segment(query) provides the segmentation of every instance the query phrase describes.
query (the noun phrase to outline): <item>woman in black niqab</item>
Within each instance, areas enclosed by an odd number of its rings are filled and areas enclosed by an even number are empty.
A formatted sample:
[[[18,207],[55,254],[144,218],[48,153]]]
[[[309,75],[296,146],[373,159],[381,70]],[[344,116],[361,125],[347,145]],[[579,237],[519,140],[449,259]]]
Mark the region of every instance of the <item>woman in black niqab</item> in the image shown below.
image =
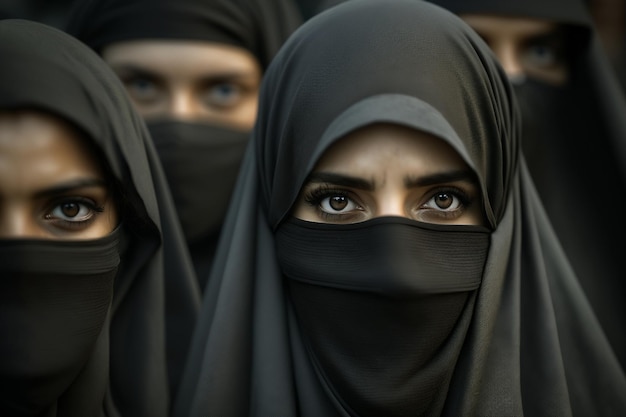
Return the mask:
[[[114,233],[104,238],[104,250],[97,241],[3,241],[0,250],[3,289],[0,293],[0,368],[0,414],[4,416],[168,416],[173,388],[170,384],[185,357],[199,302],[194,286],[194,275],[163,173],[143,122],[133,109],[119,80],[93,51],[61,31],[37,23],[19,20],[3,20],[0,24],[0,110],[32,109],[62,119],[77,129],[91,142],[114,179],[120,224]],[[24,344],[37,359],[24,359],[25,353],[14,350],[13,342]],[[88,321],[100,331],[85,332],[83,324]],[[27,276],[33,285],[23,285]],[[32,302],[41,296],[41,303]]]
[[[204,43],[226,45],[250,52],[264,70],[287,37],[302,21],[293,0],[95,0],[87,1],[79,0],[72,11],[66,30],[104,56],[107,48],[123,42],[143,40],[158,41],[176,41],[199,45]],[[165,171],[194,263],[200,285],[204,287],[210,268],[216,243],[249,135],[249,130],[214,120],[195,119],[191,120],[169,115],[145,117]]]
[[[623,301],[626,295],[626,282],[621,261],[624,250],[623,238],[626,233],[626,217],[613,214],[615,208],[626,206],[626,103],[601,47],[585,4],[582,0],[519,1],[511,0],[430,0],[462,17],[468,15],[533,19],[554,23],[565,29],[565,60],[570,78],[562,85],[553,85],[529,75],[513,83],[522,116],[522,147],[531,175],[557,234],[589,300],[623,367],[626,367],[626,305]]]
[[[554,236],[520,155],[516,107],[506,78],[486,45],[462,20],[434,5],[412,0],[397,0],[391,8],[387,2],[360,0],[340,5],[309,20],[292,36],[270,66],[262,88],[259,114],[225,226],[175,410],[175,416],[229,415],[234,416],[407,416],[531,415],[535,416],[622,415],[626,410],[626,380]],[[355,130],[377,123],[390,123],[429,133],[452,147],[477,176],[486,228],[473,226],[440,226],[389,217],[347,225],[308,223],[291,217],[292,207],[320,156],[335,142]]]

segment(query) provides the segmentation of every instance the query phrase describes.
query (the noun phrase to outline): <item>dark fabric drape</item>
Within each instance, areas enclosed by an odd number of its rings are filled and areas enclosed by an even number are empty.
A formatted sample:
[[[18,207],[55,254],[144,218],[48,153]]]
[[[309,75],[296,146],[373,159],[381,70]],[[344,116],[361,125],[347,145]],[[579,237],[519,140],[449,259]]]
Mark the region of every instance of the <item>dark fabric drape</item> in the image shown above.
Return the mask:
[[[105,324],[113,295],[114,279],[120,260],[119,229],[102,238],[83,241],[64,241],[33,239],[0,239],[0,272],[3,278],[0,282],[0,333],[2,340],[0,347],[0,413],[13,416],[102,415],[103,401],[108,381],[108,328]],[[72,400],[78,385],[90,385],[83,393],[80,402]]]
[[[167,40],[202,41],[231,45],[251,52],[264,70],[285,40],[302,23],[300,14],[293,0],[181,0],[77,0],[70,14],[66,30],[100,53],[106,46],[119,42],[137,40]],[[164,120],[159,118],[148,125],[170,185],[183,229],[195,267],[200,287],[204,289],[212,262],[216,243],[249,133],[214,123]],[[171,145],[174,141],[179,145],[175,150]],[[160,146],[167,141],[170,145]]]
[[[626,282],[621,260],[624,249],[623,237],[626,233],[626,219],[620,215],[613,215],[600,206],[596,215],[594,200],[596,196],[609,196],[611,207],[624,207],[626,201],[626,103],[601,47],[584,2],[564,0],[536,1],[512,1],[471,0],[465,1],[434,0],[431,1],[460,15],[465,13],[497,15],[548,20],[569,27],[568,41],[570,78],[564,86],[552,86],[530,78],[515,87],[523,118],[523,150],[533,179],[552,223],[570,261],[622,365],[626,368],[626,303],[622,302],[626,294]]]
[[[74,3],[66,28],[68,32],[99,52],[106,46],[116,42],[143,39],[165,39],[194,40],[216,42],[240,47],[253,53],[259,60],[262,67],[266,67],[285,40],[302,21],[296,5],[290,0],[184,0],[180,1],[162,0],[93,0],[83,1],[79,0]]]
[[[285,45],[268,70],[261,93],[260,110],[224,228],[174,415],[178,416],[336,416],[385,415],[508,416],[617,416],[626,413],[626,379],[588,304],[552,230],[520,154],[519,120],[510,85],[485,43],[457,17],[434,5],[414,0],[381,1],[355,0],[322,13],[305,23]],[[383,218],[349,226],[321,225],[290,219],[289,212],[318,158],[337,140],[356,129],[377,122],[393,123],[430,133],[451,145],[478,177],[488,232],[460,227],[428,227],[412,221]],[[441,294],[431,271],[446,267],[468,273],[463,288],[451,271],[441,276],[454,292]],[[481,232],[489,237],[485,252],[481,252]],[[463,252],[472,261],[458,264]],[[427,250],[441,253],[426,257]],[[382,273],[393,281],[380,280]],[[389,314],[400,319],[391,323]],[[424,341],[418,334],[431,335]]]
[[[73,376],[46,407],[45,416],[166,416],[187,351],[199,304],[195,279],[163,173],[143,122],[133,109],[122,85],[104,62],[90,49],[61,31],[37,23],[19,20],[0,21],[0,109],[30,108],[51,113],[68,121],[82,131],[100,151],[121,188],[119,244],[120,257],[109,310],[101,332],[88,354],[75,358],[81,361]],[[70,346],[74,339],[68,338],[64,341]],[[8,339],[4,333],[0,338],[5,343]],[[93,258],[93,265],[97,266],[98,258]],[[11,360],[3,355],[2,361]],[[29,366],[38,367],[33,361]]]

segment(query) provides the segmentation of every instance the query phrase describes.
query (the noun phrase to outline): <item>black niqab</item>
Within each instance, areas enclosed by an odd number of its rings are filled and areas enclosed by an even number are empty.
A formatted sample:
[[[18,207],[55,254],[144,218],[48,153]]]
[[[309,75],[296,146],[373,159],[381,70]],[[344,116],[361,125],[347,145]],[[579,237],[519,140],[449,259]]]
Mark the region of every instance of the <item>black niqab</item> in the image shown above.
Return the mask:
[[[41,415],[78,417],[102,415],[167,416],[185,356],[199,303],[195,279],[163,173],[143,121],[133,109],[122,84],[103,61],[86,46],[62,32],[38,23],[18,20],[0,21],[0,109],[37,109],[65,119],[85,134],[100,152],[121,188],[120,230],[111,236],[89,243],[48,243],[37,251],[39,271],[31,271],[34,278],[44,273],[53,276],[62,260],[64,272],[98,273],[97,266],[112,265],[107,252],[89,254],[89,245],[104,250],[112,238],[121,242],[115,248],[120,257],[111,297],[106,304],[110,309],[96,341],[72,358],[62,377],[64,387],[55,386],[58,380],[47,381],[53,384],[40,392],[47,397]],[[84,334],[73,338],[54,326],[61,325],[68,312],[74,311],[72,321],[90,320],[89,309],[97,309],[103,314],[101,292],[93,292],[93,299],[80,311],[64,300],[83,291],[79,285],[66,295],[49,293],[51,304],[68,308],[61,313],[49,311],[50,317],[41,322],[28,321],[23,330],[15,329],[15,338],[46,334],[51,338],[58,337],[53,344],[63,343],[69,352]],[[24,372],[34,375],[42,371],[39,360],[21,364]],[[2,260],[2,268],[23,268],[10,252],[1,249],[2,256],[10,257],[13,261]],[[2,390],[1,395],[13,400],[26,393]],[[50,245],[68,248],[56,255]],[[10,355],[3,348],[2,361],[11,361]],[[28,290],[35,292],[43,288],[40,282]],[[54,356],[49,362],[61,361],[63,356]],[[36,328],[50,321],[51,328]],[[2,409],[0,415],[16,415]],[[34,304],[28,311],[40,312]],[[4,333],[0,338],[6,342],[10,338]],[[90,327],[84,327],[85,335],[91,332]]]
[[[262,89],[259,115],[224,228],[174,415],[293,416],[424,415],[516,415],[551,416],[622,415],[626,410],[626,380],[551,230],[519,152],[517,115],[511,87],[487,46],[458,18],[436,6],[411,0],[397,0],[391,8],[387,2],[360,0],[340,5],[309,20],[292,36],[270,66]],[[480,245],[481,228],[426,226],[423,230],[414,221],[383,218],[349,226],[319,225],[291,219],[288,214],[315,163],[327,148],[346,134],[373,123],[392,123],[427,132],[445,141],[456,150],[478,177],[489,234],[488,248]],[[439,293],[431,272],[447,261],[458,262],[461,253],[470,253],[471,262],[455,268],[468,274],[465,280],[446,274],[452,293]],[[412,258],[447,247],[452,254]],[[431,238],[435,235],[449,243],[434,250]],[[404,242],[403,249],[384,247],[388,242]],[[389,265],[378,270],[366,262],[371,256],[375,265]],[[413,325],[417,333],[403,339]],[[381,353],[384,366],[372,358]],[[466,239],[448,234],[466,232]],[[340,245],[349,234],[351,245]],[[418,334],[432,336],[418,341]],[[318,262],[306,262],[314,254]],[[403,319],[389,322],[391,315]]]
[[[548,20],[568,27],[569,79],[564,86],[555,86],[530,78],[514,86],[522,115],[522,148],[532,177],[552,223],[570,261],[622,365],[626,368],[626,305],[623,301],[626,294],[626,284],[622,262],[626,229],[626,218],[612,208],[626,206],[626,104],[594,31],[589,13],[583,1],[559,0],[542,1],[450,0],[431,1],[458,14],[487,14]]]
[[[120,261],[119,229],[104,238],[83,241],[65,241],[26,239],[0,239],[0,269],[3,278],[0,282],[0,333],[3,341],[0,345],[0,409],[2,415],[21,416],[49,415],[56,407],[56,415],[98,415],[102,412],[106,381],[108,359],[98,357],[98,351],[108,353],[108,346],[102,342],[108,337],[108,328],[103,331],[113,296],[114,278]],[[79,406],[66,399],[75,389],[70,388],[82,384],[91,385],[91,389],[83,395],[86,406]]]
[[[289,0],[108,0],[77,0],[71,12],[66,30],[100,53],[107,46],[117,42],[144,39],[196,40],[223,43],[249,50],[259,61],[262,67],[266,67],[285,40],[302,21],[296,6]]]

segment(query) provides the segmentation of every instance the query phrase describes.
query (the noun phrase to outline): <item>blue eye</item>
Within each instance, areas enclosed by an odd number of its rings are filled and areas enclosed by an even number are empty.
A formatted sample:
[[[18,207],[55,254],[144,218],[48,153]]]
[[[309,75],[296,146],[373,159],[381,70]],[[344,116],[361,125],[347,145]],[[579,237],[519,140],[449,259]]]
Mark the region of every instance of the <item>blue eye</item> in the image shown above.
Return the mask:
[[[161,96],[161,87],[157,83],[150,79],[145,77],[132,77],[125,80],[124,81],[127,90],[130,96],[136,101],[141,103],[144,102],[150,102],[155,101]]]
[[[222,83],[218,84],[214,84],[207,89],[204,97],[204,101],[208,106],[212,107],[225,108],[232,107],[238,103],[242,96],[243,90],[239,85],[232,83]]]
[[[154,88],[154,83],[148,80],[144,79],[134,79],[131,84],[134,89],[142,91],[148,91]]]
[[[546,67],[554,65],[558,62],[558,55],[554,48],[550,46],[546,45],[534,45],[529,48],[528,53],[529,58],[537,65],[541,66]]]

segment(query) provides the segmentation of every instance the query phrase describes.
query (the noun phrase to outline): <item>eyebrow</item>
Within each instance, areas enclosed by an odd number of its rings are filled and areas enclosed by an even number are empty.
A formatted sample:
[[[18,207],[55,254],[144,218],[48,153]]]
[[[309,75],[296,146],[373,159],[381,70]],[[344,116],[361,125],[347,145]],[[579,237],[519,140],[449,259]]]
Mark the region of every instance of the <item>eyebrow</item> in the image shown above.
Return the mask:
[[[473,171],[467,170],[454,170],[456,171],[444,172],[425,176],[415,177],[405,177],[404,184],[406,188],[414,188],[432,185],[462,181],[469,182],[473,184],[477,183],[476,177]],[[373,191],[375,187],[374,181],[371,181],[346,175],[324,172],[313,172],[308,179],[308,183],[326,183],[369,191]]]
[[[131,64],[112,64],[111,68],[116,72],[121,74],[117,74],[122,78],[129,75],[137,76],[147,78],[152,78],[160,80],[165,77],[156,71]]]
[[[84,188],[95,187],[106,187],[106,183],[103,179],[88,178],[83,179],[79,179],[74,181],[70,181],[39,191],[35,195],[39,198],[44,197],[48,197],[63,194],[80,189]]]
[[[470,170],[456,170],[454,171],[435,173],[435,174],[417,177],[409,177],[405,178],[404,183],[407,188],[413,188],[426,186],[461,181],[469,182],[473,184],[477,184],[476,174]]]
[[[369,181],[363,179],[340,174],[321,172],[314,172],[309,176],[308,181],[310,183],[329,183],[342,186],[370,191],[374,190],[375,188],[373,181]]]
[[[111,66],[115,71],[120,73],[120,77],[131,75],[147,78],[152,78],[158,80],[163,80],[167,78],[167,76],[156,71],[150,68],[146,68],[133,64],[112,64]],[[248,78],[252,75],[245,72],[233,70],[223,70],[221,71],[216,71],[213,73],[207,74],[200,77],[201,80],[213,82],[220,82],[238,80]]]

